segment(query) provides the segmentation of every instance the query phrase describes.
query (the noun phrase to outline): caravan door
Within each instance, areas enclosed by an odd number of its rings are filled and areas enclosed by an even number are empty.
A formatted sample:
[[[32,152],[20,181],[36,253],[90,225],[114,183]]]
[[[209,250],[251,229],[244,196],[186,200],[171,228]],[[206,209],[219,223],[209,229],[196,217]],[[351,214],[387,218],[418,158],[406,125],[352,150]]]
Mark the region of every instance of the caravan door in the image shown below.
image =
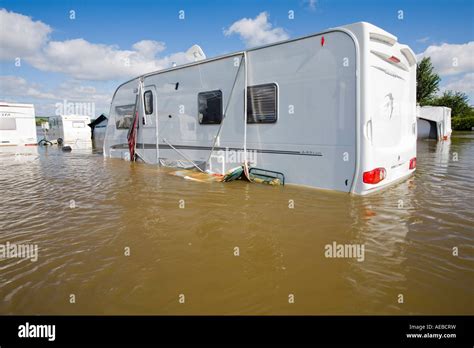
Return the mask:
[[[152,164],[157,164],[159,155],[158,142],[158,114],[156,89],[154,85],[148,85],[143,88],[143,93],[141,93],[140,100],[138,108],[139,112],[139,119],[136,150],[138,155],[144,162]]]

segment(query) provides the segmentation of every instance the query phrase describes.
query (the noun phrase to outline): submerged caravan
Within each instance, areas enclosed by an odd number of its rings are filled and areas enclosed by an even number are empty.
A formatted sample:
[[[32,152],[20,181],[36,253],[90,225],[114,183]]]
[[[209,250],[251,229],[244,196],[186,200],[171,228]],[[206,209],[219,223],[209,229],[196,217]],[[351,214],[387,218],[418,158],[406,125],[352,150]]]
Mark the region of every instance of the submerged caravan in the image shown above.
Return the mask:
[[[408,46],[398,43],[397,37],[369,23],[355,23],[308,36],[209,59],[203,59],[203,53],[197,47],[193,52],[196,62],[142,75],[119,86],[113,97],[104,143],[104,156],[145,162],[169,167],[190,168],[220,176],[242,165],[246,173],[254,171],[279,178],[286,183],[360,194],[370,193],[409,176],[416,168],[416,57]]]
[[[4,102],[0,102],[0,146],[21,146],[36,145],[36,135],[35,112],[34,104],[24,104]]]

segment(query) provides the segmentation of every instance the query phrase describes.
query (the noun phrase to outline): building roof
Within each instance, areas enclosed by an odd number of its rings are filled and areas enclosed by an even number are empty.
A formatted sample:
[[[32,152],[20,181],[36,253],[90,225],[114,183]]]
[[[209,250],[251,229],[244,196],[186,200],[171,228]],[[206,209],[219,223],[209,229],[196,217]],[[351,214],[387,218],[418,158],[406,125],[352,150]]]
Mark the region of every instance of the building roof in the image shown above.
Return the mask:
[[[102,113],[104,114],[102,114],[90,123],[88,125],[92,128],[93,128],[99,123],[105,120],[107,120],[106,114]]]

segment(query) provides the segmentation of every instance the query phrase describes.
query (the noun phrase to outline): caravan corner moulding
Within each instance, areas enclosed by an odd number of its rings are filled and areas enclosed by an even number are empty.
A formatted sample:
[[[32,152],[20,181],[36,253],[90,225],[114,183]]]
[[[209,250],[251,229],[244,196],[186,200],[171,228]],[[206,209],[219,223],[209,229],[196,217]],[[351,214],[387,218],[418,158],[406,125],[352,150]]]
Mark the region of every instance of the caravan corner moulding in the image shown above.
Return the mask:
[[[142,75],[119,86],[113,97],[104,144],[104,156],[129,159],[131,152],[144,162],[165,166],[188,167],[197,166],[212,173],[222,174],[246,161],[252,167],[283,173],[286,183],[360,194],[373,192],[408,177],[416,168],[416,57],[408,46],[398,43],[397,37],[371,24],[362,22],[326,30],[320,33],[191,63]],[[129,142],[131,133],[135,140]]]
[[[17,104],[4,102],[0,102],[0,146],[33,145],[37,145],[35,114],[34,104]]]

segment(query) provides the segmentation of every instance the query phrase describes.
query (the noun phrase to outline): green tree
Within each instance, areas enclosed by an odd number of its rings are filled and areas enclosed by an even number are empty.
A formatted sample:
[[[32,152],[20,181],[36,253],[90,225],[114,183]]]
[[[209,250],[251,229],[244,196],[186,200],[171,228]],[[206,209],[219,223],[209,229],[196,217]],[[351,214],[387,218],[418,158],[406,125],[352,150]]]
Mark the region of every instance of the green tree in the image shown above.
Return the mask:
[[[438,97],[433,99],[431,105],[438,106],[443,106],[451,108],[451,113],[452,117],[456,117],[469,116],[472,112],[472,111],[469,105],[469,101],[468,97],[465,93],[457,91],[453,91],[449,90],[450,91],[445,91],[442,95]]]
[[[439,86],[440,78],[433,70],[434,70],[433,66],[429,57],[424,57],[418,65],[417,68],[417,102],[421,105],[429,105],[434,98],[436,93],[439,89],[438,84]]]

